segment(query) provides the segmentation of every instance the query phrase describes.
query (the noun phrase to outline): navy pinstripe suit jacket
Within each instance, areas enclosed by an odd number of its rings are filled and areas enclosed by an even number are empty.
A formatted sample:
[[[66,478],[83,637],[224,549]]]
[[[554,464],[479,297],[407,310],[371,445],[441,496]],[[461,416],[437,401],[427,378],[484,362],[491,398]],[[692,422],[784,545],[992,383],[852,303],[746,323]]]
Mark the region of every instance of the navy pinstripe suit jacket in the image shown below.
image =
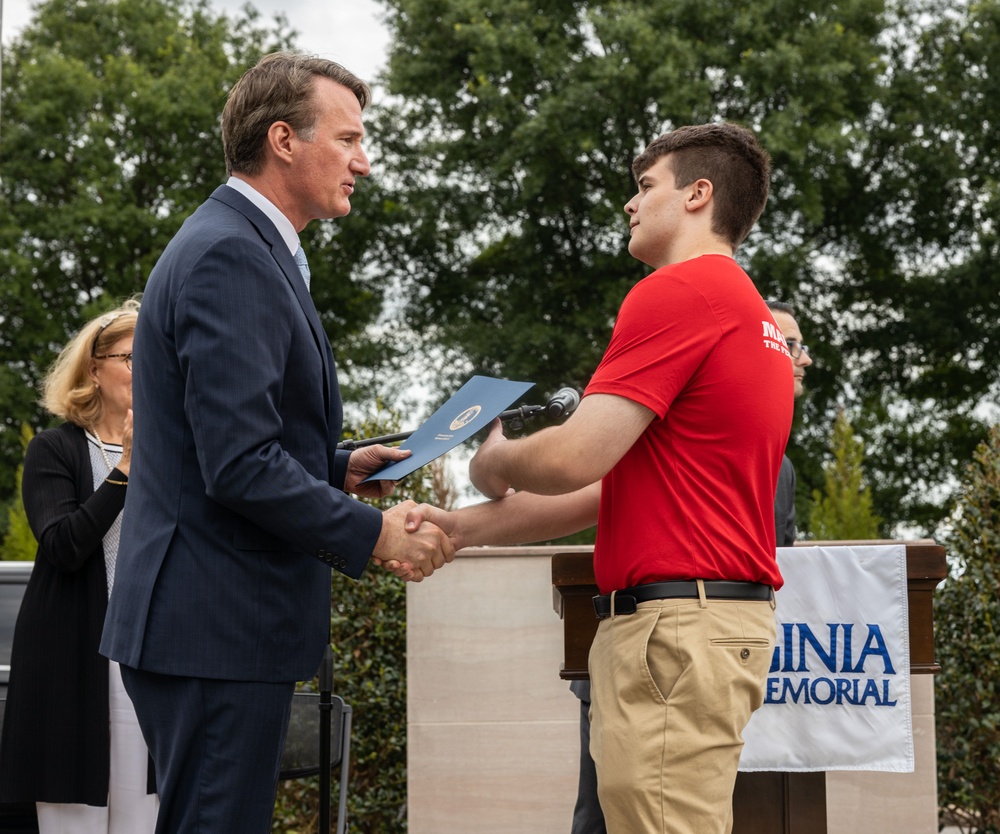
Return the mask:
[[[314,675],[328,639],[331,566],[356,579],[363,572],[381,529],[381,513],[342,493],[348,453],[336,451],[343,416],[333,356],[314,306],[293,259],[273,224],[250,201],[229,186],[221,186],[184,224],[150,273],[134,338],[133,404],[135,441],[114,586],[101,645],[101,653],[128,666],[166,674],[250,681],[295,681]]]

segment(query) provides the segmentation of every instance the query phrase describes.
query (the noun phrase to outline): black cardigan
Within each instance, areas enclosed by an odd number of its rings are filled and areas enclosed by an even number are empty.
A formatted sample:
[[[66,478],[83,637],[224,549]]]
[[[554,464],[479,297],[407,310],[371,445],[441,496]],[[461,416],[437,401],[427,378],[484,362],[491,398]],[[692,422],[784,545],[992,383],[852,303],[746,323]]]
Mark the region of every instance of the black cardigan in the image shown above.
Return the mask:
[[[69,423],[37,434],[29,444],[25,459],[22,490],[27,518],[39,545],[35,563],[20,609],[13,640],[10,678],[0,748],[0,801],[107,804],[110,767],[108,661],[97,653],[107,608],[107,582],[102,539],[124,506],[126,487],[104,482],[95,493],[87,439],[82,429]],[[117,469],[113,480],[126,479]]]

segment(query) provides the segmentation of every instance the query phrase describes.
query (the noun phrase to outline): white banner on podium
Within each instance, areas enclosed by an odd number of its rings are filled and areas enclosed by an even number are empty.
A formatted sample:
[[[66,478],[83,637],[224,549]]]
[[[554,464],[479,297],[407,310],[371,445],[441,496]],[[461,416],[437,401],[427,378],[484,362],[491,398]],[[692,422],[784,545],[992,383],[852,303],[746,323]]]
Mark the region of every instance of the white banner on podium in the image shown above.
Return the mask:
[[[837,770],[914,771],[911,706],[905,545],[778,548],[778,563],[786,583],[776,595],[777,638],[763,706],[755,712],[744,732],[745,743],[739,770],[803,772]]]

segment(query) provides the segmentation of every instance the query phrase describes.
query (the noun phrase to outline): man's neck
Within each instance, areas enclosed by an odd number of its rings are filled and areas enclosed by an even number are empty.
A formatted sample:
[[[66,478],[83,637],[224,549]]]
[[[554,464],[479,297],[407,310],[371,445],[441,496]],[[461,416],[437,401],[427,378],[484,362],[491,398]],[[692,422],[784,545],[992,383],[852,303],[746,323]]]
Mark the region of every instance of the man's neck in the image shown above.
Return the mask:
[[[735,253],[732,247],[712,236],[711,239],[694,242],[690,244],[674,248],[664,256],[663,262],[652,266],[656,268],[684,262],[708,255],[718,255],[733,258]]]
[[[277,187],[272,178],[263,176],[252,176],[244,173],[234,172],[232,176],[243,181],[274,205],[291,223],[296,233],[300,233],[304,229],[306,224],[295,213],[288,211],[293,202],[287,198],[286,192]]]

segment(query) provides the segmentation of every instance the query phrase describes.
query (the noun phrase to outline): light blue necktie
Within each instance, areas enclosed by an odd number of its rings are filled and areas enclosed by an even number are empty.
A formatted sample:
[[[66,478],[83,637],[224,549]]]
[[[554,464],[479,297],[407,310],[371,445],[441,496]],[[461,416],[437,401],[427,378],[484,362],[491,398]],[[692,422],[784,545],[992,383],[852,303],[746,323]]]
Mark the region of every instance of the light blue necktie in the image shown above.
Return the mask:
[[[305,253],[301,245],[294,254],[294,259],[298,267],[308,291],[310,288],[310,271]]]

